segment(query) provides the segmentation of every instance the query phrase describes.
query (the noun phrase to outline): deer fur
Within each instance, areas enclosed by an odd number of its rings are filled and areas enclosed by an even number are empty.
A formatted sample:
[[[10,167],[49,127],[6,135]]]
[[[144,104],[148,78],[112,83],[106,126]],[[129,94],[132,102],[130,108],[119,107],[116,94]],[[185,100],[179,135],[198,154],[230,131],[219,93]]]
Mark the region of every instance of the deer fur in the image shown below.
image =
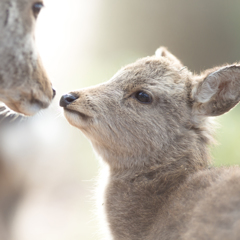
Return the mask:
[[[46,73],[36,48],[34,32],[37,17],[42,5],[42,1],[32,0],[0,0],[0,91],[0,133],[7,126],[4,124],[20,116],[14,112],[24,115],[33,115],[43,108],[47,108],[51,102],[55,94],[55,90],[52,89],[51,83]],[[2,152],[1,151],[0,163],[0,240],[7,240],[12,239],[11,230],[15,212],[20,201],[25,189],[21,175],[11,164],[5,162]],[[14,111],[9,111],[6,107],[2,105],[2,102]]]
[[[209,146],[213,141],[214,126],[211,117],[221,115],[228,111],[240,101],[240,65],[236,64],[219,67],[207,70],[199,75],[193,74],[174,56],[164,48],[159,48],[154,56],[143,58],[121,69],[110,81],[95,86],[74,91],[61,97],[60,105],[64,108],[64,114],[70,124],[80,129],[90,140],[95,150],[109,166],[109,178],[105,189],[103,205],[111,235],[113,240],[205,240],[209,239],[234,240],[240,239],[240,172],[239,167],[226,167],[216,168],[211,166],[211,160],[209,152]],[[139,100],[138,95],[142,91],[150,96],[152,101],[146,103]]]
[[[34,33],[36,20],[38,13],[34,9],[35,3],[39,9],[43,1],[29,0],[1,0],[0,3],[0,66],[0,101],[4,102],[7,106],[16,112],[26,115],[33,115],[41,109],[48,107],[55,93],[52,89],[51,84],[44,69],[35,45],[35,40]]]

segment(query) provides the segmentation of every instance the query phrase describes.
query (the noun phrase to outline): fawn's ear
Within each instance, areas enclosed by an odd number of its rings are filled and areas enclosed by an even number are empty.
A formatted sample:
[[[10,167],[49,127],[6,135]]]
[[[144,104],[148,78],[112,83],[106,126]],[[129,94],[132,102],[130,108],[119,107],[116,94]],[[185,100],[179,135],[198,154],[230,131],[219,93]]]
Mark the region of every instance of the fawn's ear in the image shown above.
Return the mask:
[[[230,65],[210,71],[207,75],[203,76],[197,84],[193,87],[192,92],[193,106],[193,110],[196,114],[208,116],[217,116],[229,111],[232,108],[240,101],[240,65]]]
[[[158,57],[164,57],[171,61],[173,64],[181,68],[183,67],[183,66],[179,59],[178,59],[164,47],[162,47],[158,48],[155,52],[155,56]]]

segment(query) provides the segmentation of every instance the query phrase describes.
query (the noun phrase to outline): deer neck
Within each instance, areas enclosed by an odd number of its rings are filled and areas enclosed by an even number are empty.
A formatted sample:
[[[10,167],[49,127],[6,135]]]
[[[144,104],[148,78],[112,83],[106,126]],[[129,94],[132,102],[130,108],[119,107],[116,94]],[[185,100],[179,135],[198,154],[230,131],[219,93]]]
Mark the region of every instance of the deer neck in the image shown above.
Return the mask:
[[[141,168],[125,169],[115,169],[110,167],[110,173],[109,182],[105,194],[105,208],[107,215],[107,219],[109,223],[111,231],[115,237],[114,239],[146,239],[156,219],[167,206],[169,197],[171,196],[186,179],[189,175],[199,170],[194,166],[192,166],[191,161],[186,157],[168,164],[158,164],[149,166],[145,166]]]

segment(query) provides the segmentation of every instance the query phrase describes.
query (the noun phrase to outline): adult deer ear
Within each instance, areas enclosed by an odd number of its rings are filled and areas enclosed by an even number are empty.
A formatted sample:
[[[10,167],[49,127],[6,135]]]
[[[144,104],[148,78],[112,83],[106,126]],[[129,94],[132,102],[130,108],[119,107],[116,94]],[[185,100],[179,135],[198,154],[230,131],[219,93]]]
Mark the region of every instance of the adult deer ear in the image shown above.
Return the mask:
[[[171,61],[172,63],[178,67],[182,68],[183,66],[179,59],[177,58],[164,47],[162,47],[158,48],[155,52],[155,56],[158,57],[164,57]]]
[[[240,101],[240,65],[231,65],[223,67],[211,71],[207,71],[207,75],[203,76],[197,84],[193,87],[192,92],[193,106],[193,110],[196,114],[208,116],[217,116],[229,111],[232,108]]]

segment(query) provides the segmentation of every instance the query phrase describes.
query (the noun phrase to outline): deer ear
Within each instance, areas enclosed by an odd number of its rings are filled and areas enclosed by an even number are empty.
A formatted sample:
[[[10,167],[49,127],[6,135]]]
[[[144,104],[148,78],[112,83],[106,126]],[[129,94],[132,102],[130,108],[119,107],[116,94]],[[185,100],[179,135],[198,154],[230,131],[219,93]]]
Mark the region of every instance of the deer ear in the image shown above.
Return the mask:
[[[240,65],[230,65],[210,71],[206,71],[208,72],[207,76],[200,77],[200,81],[193,87],[192,92],[193,106],[193,110],[196,114],[208,116],[217,116],[229,111],[232,108],[240,101]]]
[[[164,47],[161,47],[157,49],[155,53],[155,56],[158,57],[164,57],[171,61],[172,63],[178,67],[182,68],[183,66],[179,59],[178,59]]]

